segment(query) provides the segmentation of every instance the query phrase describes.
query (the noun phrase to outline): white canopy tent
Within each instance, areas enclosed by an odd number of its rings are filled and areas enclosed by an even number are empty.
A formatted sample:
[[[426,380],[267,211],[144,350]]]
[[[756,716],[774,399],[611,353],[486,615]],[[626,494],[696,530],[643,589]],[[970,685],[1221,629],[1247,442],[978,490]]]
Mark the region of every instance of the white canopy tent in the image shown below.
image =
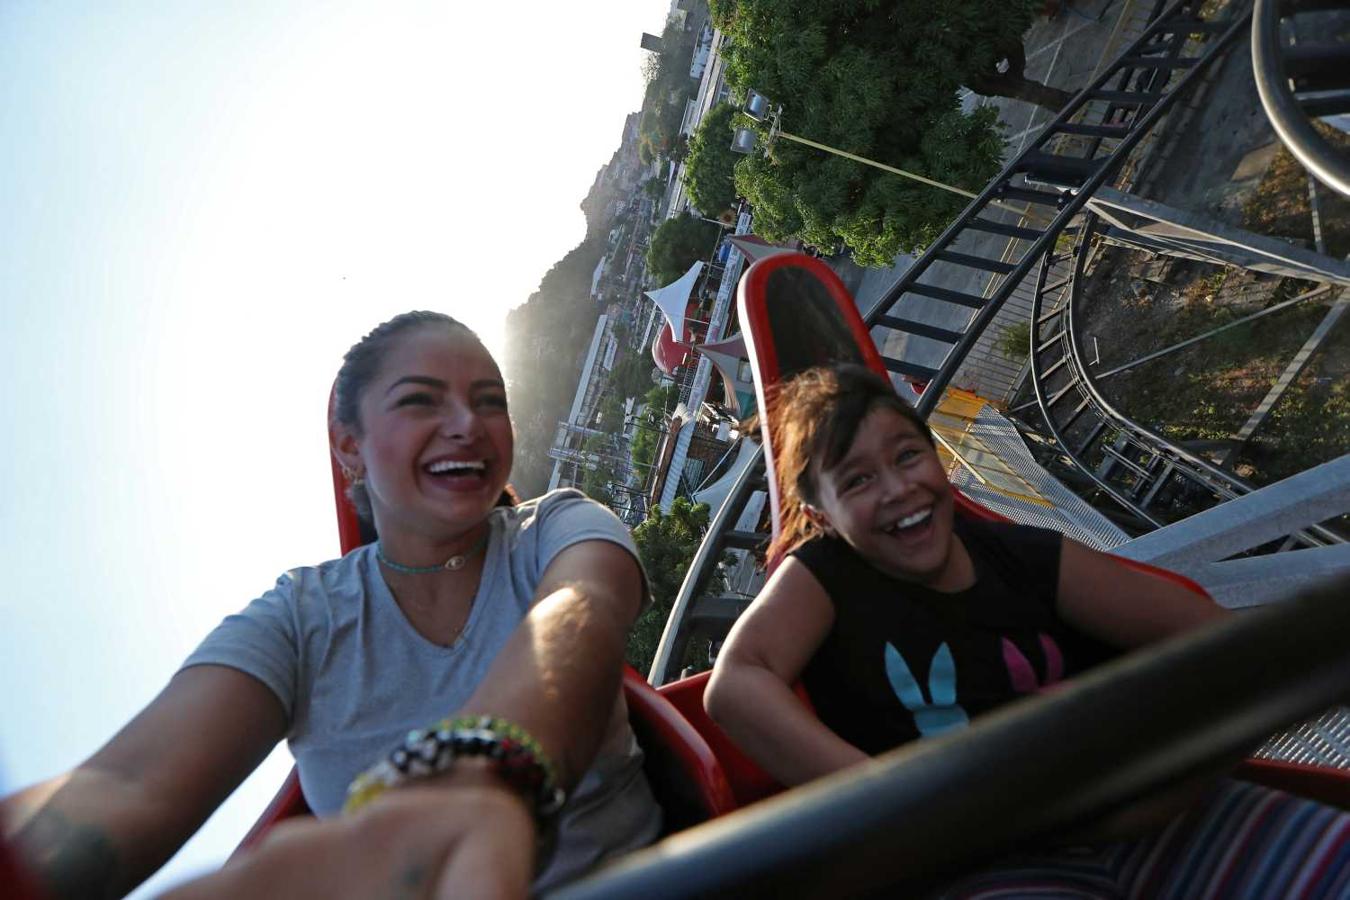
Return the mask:
[[[686,312],[691,294],[704,266],[703,261],[696,261],[685,274],[676,281],[657,290],[645,292],[645,295],[653,301],[665,316],[670,324],[675,342],[685,343],[686,339],[684,330]]]

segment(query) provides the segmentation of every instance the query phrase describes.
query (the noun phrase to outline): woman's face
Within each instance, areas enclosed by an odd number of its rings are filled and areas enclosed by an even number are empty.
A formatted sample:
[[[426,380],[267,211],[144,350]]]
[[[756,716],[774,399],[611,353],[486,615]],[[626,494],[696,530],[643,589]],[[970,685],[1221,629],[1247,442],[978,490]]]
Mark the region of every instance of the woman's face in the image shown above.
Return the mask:
[[[818,516],[873,565],[895,578],[926,584],[937,589],[949,589],[956,576],[952,547],[953,500],[950,486],[934,447],[907,418],[890,408],[878,407],[869,412],[860,424],[852,445],[836,466],[822,470],[819,460],[813,460],[809,471],[819,494]]]
[[[514,438],[503,380],[495,362],[478,340],[463,331],[434,325],[417,329],[398,338],[390,347],[377,374],[359,398],[361,432],[347,440],[359,458],[378,531],[387,536],[391,528],[435,539],[452,537],[477,525],[493,508],[507,482],[512,463]]]

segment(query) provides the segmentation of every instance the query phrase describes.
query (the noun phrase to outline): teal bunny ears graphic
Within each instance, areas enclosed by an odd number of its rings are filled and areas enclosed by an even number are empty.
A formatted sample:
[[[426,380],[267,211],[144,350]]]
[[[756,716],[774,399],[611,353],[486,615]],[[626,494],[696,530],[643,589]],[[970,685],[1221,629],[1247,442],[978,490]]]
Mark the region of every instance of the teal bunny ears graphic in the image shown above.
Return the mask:
[[[949,647],[944,641],[937,649],[929,666],[927,698],[900,652],[889,642],[885,648],[885,668],[891,687],[904,706],[913,714],[916,726],[922,736],[933,736],[967,724],[970,719],[956,700],[956,666]]]

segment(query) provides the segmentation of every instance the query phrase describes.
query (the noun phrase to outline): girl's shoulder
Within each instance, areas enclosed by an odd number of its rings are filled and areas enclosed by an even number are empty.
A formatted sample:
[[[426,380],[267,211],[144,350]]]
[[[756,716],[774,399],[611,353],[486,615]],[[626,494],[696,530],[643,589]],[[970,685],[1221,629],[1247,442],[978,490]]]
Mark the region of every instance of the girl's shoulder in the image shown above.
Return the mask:
[[[821,535],[804,542],[788,554],[806,567],[821,585],[836,605],[842,597],[852,596],[859,589],[876,587],[877,580],[887,578],[868,563],[843,538]]]

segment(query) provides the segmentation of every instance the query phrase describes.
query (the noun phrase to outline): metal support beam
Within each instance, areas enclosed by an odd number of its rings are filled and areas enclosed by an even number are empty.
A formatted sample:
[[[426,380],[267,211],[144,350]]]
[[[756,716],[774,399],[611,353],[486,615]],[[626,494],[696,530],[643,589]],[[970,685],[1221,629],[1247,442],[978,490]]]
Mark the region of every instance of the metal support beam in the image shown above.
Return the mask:
[[[1201,215],[1103,187],[1086,202],[1089,208],[1113,227],[1105,230],[1107,240],[1156,252],[1324,283],[1350,285],[1350,264],[1282,240],[1255,234],[1213,220]]]
[[[1350,572],[1350,544],[1339,544],[1180,568],[1182,572],[1202,585],[1219,604],[1231,609],[1251,607],[1288,599],[1304,588],[1326,580],[1338,573]],[[1350,597],[1346,597],[1347,608],[1350,612]]]
[[[1183,568],[1221,560],[1350,511],[1350,453],[1130,541],[1114,551],[1121,556],[1165,567]]]

